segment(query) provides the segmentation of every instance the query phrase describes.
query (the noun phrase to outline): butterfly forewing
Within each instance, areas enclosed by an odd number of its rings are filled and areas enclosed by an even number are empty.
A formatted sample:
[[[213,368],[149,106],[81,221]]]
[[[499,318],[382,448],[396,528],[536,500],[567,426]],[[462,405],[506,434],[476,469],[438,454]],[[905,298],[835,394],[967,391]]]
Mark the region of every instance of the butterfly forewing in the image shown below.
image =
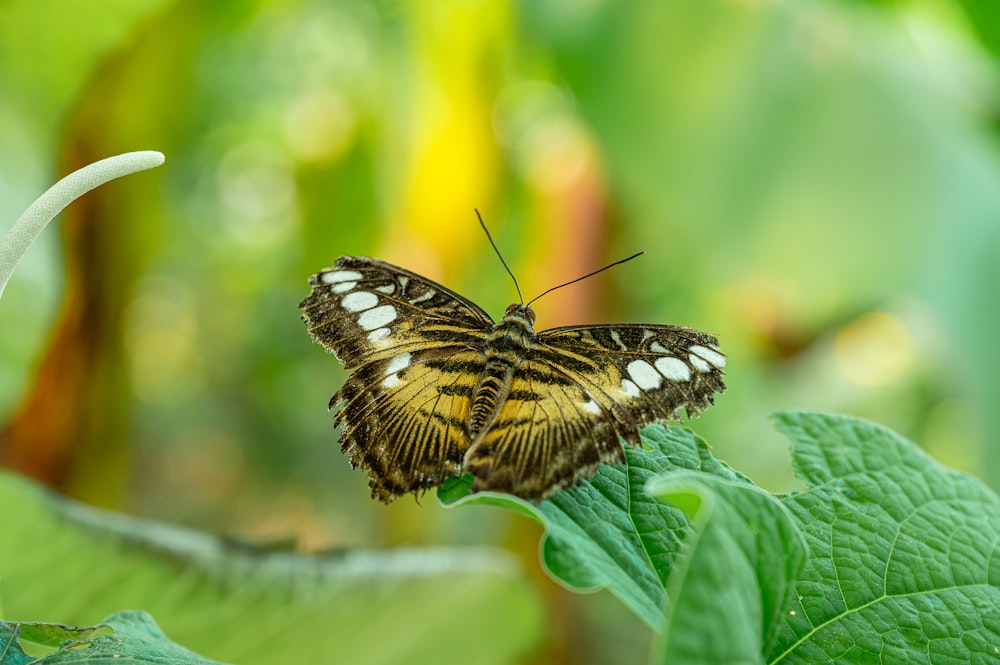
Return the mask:
[[[309,277],[312,293],[299,304],[303,317],[313,338],[331,352],[349,369],[371,361],[390,358],[403,352],[458,345],[481,348],[485,333],[493,324],[492,319],[478,306],[441,285],[391,264],[366,257],[342,256],[333,267]]]

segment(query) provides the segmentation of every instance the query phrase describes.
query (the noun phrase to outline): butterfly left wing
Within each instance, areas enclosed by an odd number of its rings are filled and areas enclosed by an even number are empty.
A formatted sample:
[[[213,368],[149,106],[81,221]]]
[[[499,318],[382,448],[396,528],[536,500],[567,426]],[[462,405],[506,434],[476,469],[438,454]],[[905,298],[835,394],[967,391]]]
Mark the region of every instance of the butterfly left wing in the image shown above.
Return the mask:
[[[391,359],[367,364],[354,373],[331,400],[331,408],[340,405],[334,424],[343,427],[340,437],[342,449],[353,465],[366,469],[373,497],[387,503],[407,493],[422,491],[440,484],[447,478],[460,472],[463,457],[469,445],[467,423],[474,382],[483,365],[483,355],[478,351],[449,348],[433,348],[420,351],[406,352]]]
[[[328,351],[334,353],[347,370],[366,363],[390,358],[402,352],[453,346],[481,347],[493,321],[480,307],[440,284],[399,267],[370,257],[340,256],[332,267],[310,276],[309,281],[312,291],[299,305],[310,335]]]
[[[470,396],[484,361],[482,349],[493,322],[478,306],[443,286],[397,266],[369,257],[341,256],[333,267],[310,276],[311,294],[300,303],[302,317],[315,341],[337,356],[346,369],[356,368],[330,402],[330,408],[340,407],[334,421],[342,430],[339,442],[353,465],[364,467],[374,497],[388,503],[403,494],[428,489],[456,473],[469,443],[465,422],[468,417]]]
[[[677,326],[609,325],[558,328],[538,333],[536,345],[515,372],[510,392],[491,426],[474,441],[465,456],[465,469],[475,477],[474,490],[494,490],[512,493],[536,501],[593,475],[599,465],[623,460],[620,438],[636,446],[639,427],[656,421],[677,419],[677,412],[683,408],[689,417],[701,412],[724,387],[723,374],[725,359],[714,336]]]

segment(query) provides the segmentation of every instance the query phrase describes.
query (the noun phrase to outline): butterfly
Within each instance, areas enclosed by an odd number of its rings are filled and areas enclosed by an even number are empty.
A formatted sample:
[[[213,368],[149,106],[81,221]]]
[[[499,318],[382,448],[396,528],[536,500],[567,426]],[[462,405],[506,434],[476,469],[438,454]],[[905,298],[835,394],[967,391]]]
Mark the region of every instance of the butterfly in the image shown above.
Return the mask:
[[[366,470],[373,498],[389,503],[405,494],[426,491],[463,472],[473,475],[472,491],[498,491],[536,502],[593,476],[601,464],[624,461],[622,442],[639,445],[639,427],[657,421],[675,420],[681,408],[691,417],[701,412],[723,388],[724,357],[714,336],[682,326],[633,324],[570,326],[535,332],[533,303],[512,303],[498,323],[472,301],[427,278],[381,260],[359,256],[341,256],[334,265],[309,277],[311,292],[299,305],[310,335],[352,372],[331,400],[342,448],[353,466]]]

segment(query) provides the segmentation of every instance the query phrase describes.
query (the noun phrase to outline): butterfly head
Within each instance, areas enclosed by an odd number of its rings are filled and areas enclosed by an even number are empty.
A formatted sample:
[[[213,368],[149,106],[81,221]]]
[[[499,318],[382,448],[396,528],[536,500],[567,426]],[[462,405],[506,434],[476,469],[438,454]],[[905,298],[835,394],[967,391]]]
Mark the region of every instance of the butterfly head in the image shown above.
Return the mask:
[[[534,325],[536,318],[536,314],[534,310],[527,305],[519,303],[515,303],[508,306],[505,312],[504,319],[511,318],[525,320],[530,326]]]

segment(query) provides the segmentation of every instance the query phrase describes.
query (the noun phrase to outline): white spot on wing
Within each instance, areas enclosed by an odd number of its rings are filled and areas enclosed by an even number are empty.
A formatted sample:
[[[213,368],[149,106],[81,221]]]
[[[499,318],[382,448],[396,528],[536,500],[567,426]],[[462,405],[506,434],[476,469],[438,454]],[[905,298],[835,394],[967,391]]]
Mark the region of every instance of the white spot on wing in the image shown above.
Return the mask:
[[[381,385],[386,389],[393,388],[401,382],[399,372],[409,366],[411,355],[409,352],[404,352],[392,358],[384,371],[385,377]],[[388,330],[381,327],[379,330]]]
[[[685,382],[690,380],[690,369],[683,361],[678,358],[670,356],[658,358],[654,363],[654,367],[667,379],[676,382]]]
[[[334,293],[342,293],[350,290],[357,286],[357,281],[347,281],[345,282],[340,282],[335,284],[330,290]]]
[[[668,351],[660,342],[656,341],[650,345],[650,350],[654,352],[661,353],[667,353]]]
[[[386,326],[397,318],[397,313],[395,308],[390,305],[384,305],[363,312],[358,319],[358,325],[365,330],[374,330],[378,328],[382,328]]]
[[[689,354],[688,358],[692,365],[700,372],[704,373],[710,371],[711,368],[707,362],[700,357],[694,354]]]
[[[374,290],[387,295],[392,295],[395,290],[395,285],[391,283],[389,284],[377,287]]]
[[[622,387],[625,392],[628,396],[633,398],[641,396],[641,392],[636,384],[631,381],[627,379],[622,379]]]
[[[345,309],[352,312],[356,312],[370,309],[378,304],[378,297],[373,293],[366,291],[356,291],[347,294],[341,300],[341,306]]]
[[[689,353],[695,354],[716,367],[720,369],[724,368],[726,363],[725,356],[718,352],[704,346],[694,345],[688,348]]]
[[[415,305],[428,300],[434,297],[436,291],[429,289],[423,293],[419,296],[415,298],[409,300],[409,304]]]
[[[619,333],[615,330],[610,330],[610,336],[613,342],[623,351],[627,350],[627,348],[621,339]]]
[[[385,371],[385,375],[393,374],[405,368],[409,365],[411,354],[408,352],[404,352],[392,358]]]
[[[320,281],[326,284],[331,284],[348,281],[356,281],[362,279],[362,274],[356,271],[334,271],[321,274]]]
[[[584,410],[596,415],[601,413],[600,405],[592,399],[588,399],[587,401],[582,403],[582,407]]]
[[[648,363],[643,360],[633,360],[626,368],[628,373],[636,385],[642,389],[647,390],[658,388],[661,384],[662,380],[662,376]]]
[[[389,336],[390,332],[389,328],[379,328],[369,333],[368,338],[369,342],[373,344],[379,343]]]

